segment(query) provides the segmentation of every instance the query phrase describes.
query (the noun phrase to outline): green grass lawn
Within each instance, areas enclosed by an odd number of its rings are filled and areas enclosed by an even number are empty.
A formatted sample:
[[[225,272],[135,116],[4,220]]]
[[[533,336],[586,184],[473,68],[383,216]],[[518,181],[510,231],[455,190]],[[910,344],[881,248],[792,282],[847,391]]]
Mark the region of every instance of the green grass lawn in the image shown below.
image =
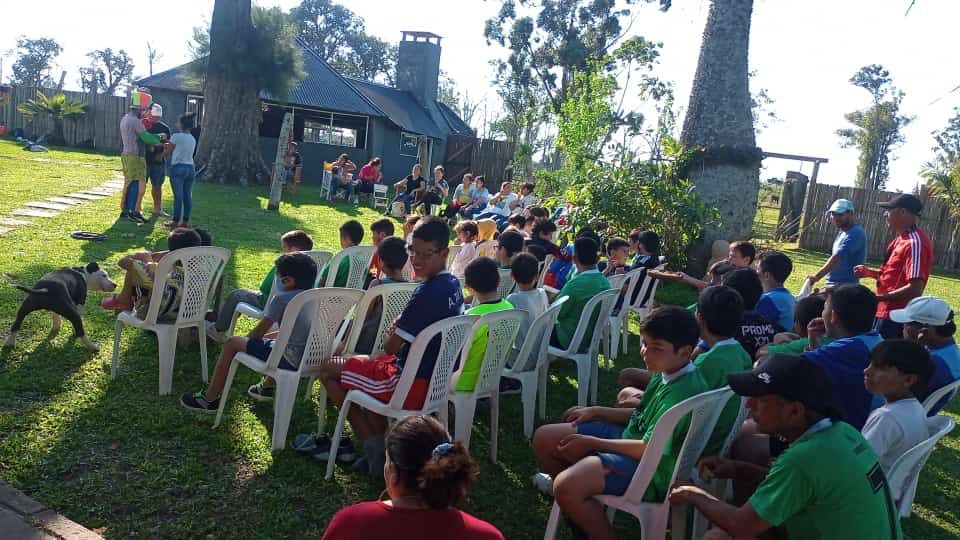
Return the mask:
[[[339,468],[332,482],[323,481],[323,465],[290,450],[273,454],[269,451],[273,409],[245,398],[246,386],[257,381],[252,371],[240,370],[229,398],[224,424],[213,431],[212,417],[193,414],[177,405],[178,393],[201,388],[198,345],[178,349],[172,396],[157,396],[157,350],[154,336],[128,328],[123,334],[119,377],[111,380],[107,364],[112,354],[113,317],[99,308],[100,294],[91,294],[85,318],[88,334],[103,347],[99,353],[89,353],[71,340],[69,328],[50,336],[50,317],[39,312],[27,319],[16,348],[0,351],[0,478],[108,538],[191,538],[318,537],[335,511],[353,502],[375,499],[383,487]],[[194,223],[212,230],[215,244],[231,249],[226,288],[256,287],[278,253],[280,233],[300,227],[312,234],[319,248],[335,249],[338,224],[353,217],[368,225],[378,215],[368,208],[321,204],[316,188],[305,186],[296,194],[285,194],[280,213],[265,212],[267,189],[198,184],[195,191]],[[52,219],[40,220],[0,237],[0,324],[10,325],[23,296],[11,283],[30,284],[50,269],[95,260],[114,270],[116,261],[131,250],[163,248],[166,230],[154,223],[115,222],[118,204],[116,196],[73,208]],[[527,485],[536,467],[528,442],[523,438],[519,397],[502,399],[499,463],[489,462],[489,415],[481,407],[471,445],[483,471],[464,509],[498,525],[508,538],[541,538],[551,503]],[[0,141],[0,188],[8,195],[0,204],[0,214],[21,203],[96,185],[118,173],[119,157],[68,151],[29,155],[10,142]],[[960,487],[960,439],[956,434],[942,442],[925,470],[913,516],[904,523],[911,538],[954,538],[960,535]],[[555,419],[576,400],[575,372],[570,365],[552,368],[547,417]],[[628,357],[618,360],[614,369],[601,369],[600,396],[605,402],[614,398],[616,369],[641,363],[635,337]],[[315,429],[317,404],[300,399],[293,413],[290,435]],[[824,256],[792,250],[797,267],[790,284],[793,288]],[[937,275],[928,289],[958,305],[956,278]],[[107,234],[105,243],[87,243],[69,239],[69,232],[78,228]],[[692,293],[665,285],[657,296],[663,301],[690,303]],[[629,520],[619,519],[622,538],[638,536]],[[211,346],[211,364],[219,349]]]

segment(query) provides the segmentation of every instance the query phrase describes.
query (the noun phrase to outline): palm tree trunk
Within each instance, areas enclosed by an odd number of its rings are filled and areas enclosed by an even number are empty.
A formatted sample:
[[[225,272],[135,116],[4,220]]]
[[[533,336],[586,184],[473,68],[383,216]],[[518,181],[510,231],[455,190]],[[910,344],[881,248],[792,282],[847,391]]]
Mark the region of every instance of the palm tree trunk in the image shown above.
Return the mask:
[[[258,88],[248,81],[241,70],[243,59],[247,53],[252,32],[251,0],[216,0],[210,30],[210,47],[204,92],[204,117],[197,155],[198,163],[207,166],[203,177],[212,182],[246,184],[267,178],[268,170],[261,156],[258,139],[260,117]]]
[[[706,24],[696,73],[681,136],[681,143],[688,148],[698,147],[715,148],[722,145],[748,150],[756,147],[749,89],[748,60],[750,22],[753,0],[712,0]],[[759,185],[759,165],[706,163],[691,170],[689,177],[708,206],[718,209],[721,219],[720,226],[706,229],[703,240],[689,249],[688,269],[698,275],[702,273],[710,256],[710,244],[720,238],[732,241],[749,237],[755,215]]]

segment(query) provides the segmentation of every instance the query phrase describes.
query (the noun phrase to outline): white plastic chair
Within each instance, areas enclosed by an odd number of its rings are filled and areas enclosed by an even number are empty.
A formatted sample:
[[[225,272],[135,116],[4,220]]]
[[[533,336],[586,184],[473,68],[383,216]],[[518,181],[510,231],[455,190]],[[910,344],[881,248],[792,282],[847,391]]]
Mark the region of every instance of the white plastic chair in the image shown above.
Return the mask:
[[[388,194],[389,186],[385,184],[373,184],[373,206],[375,210],[381,207],[385,210],[387,210],[389,206],[389,199]]]
[[[321,199],[329,201],[332,195],[332,171],[324,169],[321,182],[320,195]]]
[[[588,394],[592,395],[592,402],[596,403],[597,397],[598,365],[598,355],[600,341],[606,331],[605,327],[609,322],[609,316],[619,292],[615,288],[598,293],[586,303],[582,312],[576,329],[566,350],[549,345],[548,351],[549,355],[557,358],[571,360],[577,364],[578,380],[578,405],[587,406]],[[592,335],[587,336],[586,332],[592,317],[596,317]],[[585,353],[579,352],[585,340],[589,343]]]
[[[114,343],[110,377],[115,378],[117,374],[121,335],[124,324],[155,333],[158,341],[159,363],[159,395],[168,395],[171,389],[178,331],[182,328],[198,328],[198,336],[205,336],[205,318],[209,305],[210,294],[223,271],[231,253],[224,248],[208,246],[187,248],[171,251],[160,260],[155,271],[155,284],[152,290],[146,316],[141,320],[133,310],[124,311],[118,315],[115,325]],[[176,319],[170,322],[157,320],[164,294],[165,282],[177,263],[182,266],[183,272],[182,296]],[[201,374],[204,382],[208,381],[207,352],[207,339],[199,339],[201,356]]]
[[[541,266],[540,270],[540,274],[538,278],[537,284],[537,288],[543,288],[544,281],[549,267],[555,259],[553,255],[547,254]]]
[[[373,246],[352,246],[342,250],[332,257],[329,263],[326,279],[323,287],[333,287],[336,279],[341,261],[346,257],[349,261],[349,272],[345,288],[362,289],[365,283],[366,277],[369,271],[371,260],[376,248]]]
[[[449,389],[448,402],[454,406],[454,439],[462,442],[465,447],[469,449],[477,399],[490,398],[490,454],[492,461],[496,462],[497,456],[499,421],[499,383],[501,374],[513,348],[519,328],[527,315],[525,311],[513,309],[489,313],[482,316],[475,322],[465,340],[460,357],[460,369],[452,376]],[[461,371],[468,359],[471,347],[477,335],[484,327],[488,328],[485,352],[474,389],[470,392],[460,392],[455,389]],[[439,413],[440,418],[444,425],[448,425],[448,407],[441,407]]]
[[[462,245],[453,244],[448,247],[448,254],[445,266],[447,270],[450,270],[454,260],[462,248]]]
[[[382,351],[385,343],[389,336],[387,331],[392,323],[401,315],[418,283],[394,283],[381,285],[368,289],[363,295],[354,311],[353,321],[348,335],[344,341],[344,348],[340,356],[347,357],[355,355],[359,339],[363,331],[363,324],[371,305],[379,298],[382,308],[375,339],[370,350],[373,355]],[[318,390],[317,398],[320,406],[318,416],[318,428],[317,433],[323,433],[325,428],[327,395],[325,387],[321,383]],[[309,400],[313,383],[312,378],[305,398]]]
[[[733,394],[728,386],[691,397],[672,407],[659,418],[642,458],[625,493],[621,496],[598,495],[594,499],[610,509],[628,512],[639,520],[641,525],[641,540],[664,539],[670,514],[670,505],[669,501],[644,502],[643,496],[654,475],[667,443],[672,438],[675,427],[683,417],[690,415],[690,425],[677,459],[669,485],[688,479],[707,442],[727,399]],[[548,521],[544,539],[549,540],[555,538],[560,516],[560,507],[555,501]],[[684,512],[674,512],[674,528],[687,517]],[[675,534],[675,538],[685,538]]]
[[[506,298],[513,290],[515,286],[515,281],[511,274],[511,269],[507,269],[499,269],[500,280],[498,288],[498,293],[501,298]]]
[[[477,317],[468,315],[462,315],[443,319],[429,326],[420,332],[409,348],[399,382],[390,401],[386,403],[359,390],[350,390],[345,397],[331,442],[331,450],[328,460],[325,478],[329,480],[332,476],[337,452],[351,404],[355,404],[374,413],[393,419],[398,419],[414,415],[426,415],[439,413],[441,407],[445,407],[450,377],[466,336]],[[435,338],[439,338],[441,342],[424,403],[419,409],[403,409],[404,403],[416,376],[417,371],[429,344]]]
[[[549,341],[561,307],[569,298],[565,296],[557,299],[545,312],[532,321],[512,367],[504,370],[502,376],[516,380],[521,384],[521,400],[523,408],[523,419],[524,433],[528,440],[532,439],[537,398],[539,393],[539,418],[545,418],[545,389],[547,381],[547,365]]]
[[[641,285],[635,301],[629,305],[625,302],[621,309],[624,319],[623,336],[621,340],[623,353],[628,353],[628,318],[629,312],[634,312],[638,314],[639,322],[641,327],[648,317],[654,305],[659,280],[647,274]],[[661,265],[656,269],[661,270],[665,269],[665,265]]]
[[[935,405],[946,395],[951,394],[951,401],[960,387],[960,380],[957,380],[933,392],[923,401],[923,406],[928,415]]]
[[[306,290],[296,295],[285,308],[278,336],[266,362],[244,352],[237,353],[232,360],[221,396],[214,427],[220,424],[231,384],[240,363],[256,372],[275,379],[274,419],[271,450],[283,450],[300,378],[316,375],[323,360],[329,357],[337,344],[336,335],[344,320],[363,295],[361,290],[341,288],[324,288]],[[300,363],[297,370],[282,369],[278,367],[297,320],[304,312],[311,322],[310,331]]]
[[[626,289],[620,311],[615,315],[611,313],[609,320],[609,339],[605,344],[607,361],[611,363],[611,359],[620,355],[619,349],[621,340],[624,344],[624,353],[626,353],[626,342],[629,336],[628,313],[627,305],[633,297],[634,291],[640,286],[642,291],[645,284],[644,279],[639,276],[645,275],[644,269],[636,269],[624,274],[607,278],[612,288],[619,291],[623,288],[623,284],[627,283]]]
[[[304,251],[303,253],[311,257],[317,265],[317,276],[314,287],[320,287],[320,270],[323,266],[325,264],[329,262],[333,256],[333,253],[329,251],[317,250],[313,250],[311,251]]]
[[[900,517],[905,518],[911,515],[913,502],[920,473],[938,441],[954,429],[956,423],[952,418],[942,415],[937,415],[927,419],[927,426],[930,434],[929,438],[913,447],[896,460],[887,472],[888,484],[896,504]]]

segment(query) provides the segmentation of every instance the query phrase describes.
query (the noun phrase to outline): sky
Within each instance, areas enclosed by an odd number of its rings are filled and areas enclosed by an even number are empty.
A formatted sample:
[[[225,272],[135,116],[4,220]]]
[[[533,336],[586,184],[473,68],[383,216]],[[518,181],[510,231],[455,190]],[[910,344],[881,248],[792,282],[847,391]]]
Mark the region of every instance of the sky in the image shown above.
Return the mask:
[[[889,189],[911,191],[919,180],[918,170],[931,158],[932,132],[945,126],[955,107],[960,106],[960,91],[949,93],[960,84],[960,35],[954,26],[960,18],[960,2],[953,0],[921,0],[905,15],[910,0],[754,0],[749,65],[757,74],[751,81],[751,88],[764,88],[775,101],[771,108],[781,120],[758,133],[758,145],[766,151],[822,157],[830,160],[820,168],[819,182],[852,186],[857,164],[857,150],[843,148],[835,131],[847,125],[843,114],[868,106],[870,94],[847,81],[862,66],[878,62],[890,71],[895,84],[906,93],[901,112],[915,119],[904,131],[907,143],[893,152]],[[13,22],[0,37],[3,81],[9,77],[17,35],[55,38],[64,49],[54,73],[67,69],[66,88],[78,87],[78,67],[87,65],[86,52],[102,48],[124,49],[135,59],[137,75],[147,75],[147,42],[163,53],[155,72],[186,62],[192,27],[208,21],[214,0],[170,0],[150,5],[148,16],[130,15],[130,0],[91,0],[80,10],[75,0],[45,0],[43,9],[52,15],[40,17],[29,2],[4,2],[4,20]],[[487,100],[487,114],[492,117],[498,107],[489,61],[506,55],[502,47],[487,45],[483,37],[484,21],[498,11],[498,0],[352,0],[344,5],[365,19],[368,32],[388,41],[398,41],[402,30],[430,31],[442,36],[441,66],[472,99]],[[696,66],[709,0],[674,0],[672,9],[664,14],[653,5],[641,6],[630,33],[664,43],[655,75],[675,83],[676,103],[685,109]],[[767,159],[760,177],[783,177],[787,170],[811,171],[811,165],[794,161]],[[260,4],[288,9],[299,0],[260,0]],[[627,99],[628,107],[641,107],[639,100]]]

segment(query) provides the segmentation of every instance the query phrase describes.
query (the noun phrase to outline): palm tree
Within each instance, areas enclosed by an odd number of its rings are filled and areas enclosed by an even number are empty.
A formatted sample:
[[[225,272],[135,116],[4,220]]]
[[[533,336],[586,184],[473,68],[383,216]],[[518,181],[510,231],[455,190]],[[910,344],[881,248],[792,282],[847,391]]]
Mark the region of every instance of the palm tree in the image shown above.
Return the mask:
[[[65,119],[75,119],[84,116],[87,111],[87,105],[80,101],[69,98],[62,93],[58,93],[50,97],[38,91],[36,99],[28,100],[18,106],[18,112],[24,116],[31,119],[37,116],[49,115],[52,120],[53,126],[47,137],[47,143],[54,145],[65,145],[64,126]]]
[[[934,161],[924,165],[921,174],[925,180],[930,196],[938,198],[944,202],[954,223],[960,223],[960,157],[949,163],[942,155]],[[943,253],[955,253],[957,240],[960,229],[960,225],[956,225],[950,236],[950,245],[941,248]],[[953,261],[941,261],[945,264],[951,264]]]
[[[691,168],[689,177],[708,206],[719,209],[721,224],[705,229],[703,242],[691,247],[688,266],[691,272],[702,272],[710,255],[710,245],[715,239],[723,238],[731,241],[748,237],[755,217],[759,182],[759,160],[749,157],[758,155],[751,106],[748,61],[749,34],[753,0],[712,0],[704,31],[700,55],[681,136],[681,144],[690,149],[701,148],[716,159],[706,159]]]

